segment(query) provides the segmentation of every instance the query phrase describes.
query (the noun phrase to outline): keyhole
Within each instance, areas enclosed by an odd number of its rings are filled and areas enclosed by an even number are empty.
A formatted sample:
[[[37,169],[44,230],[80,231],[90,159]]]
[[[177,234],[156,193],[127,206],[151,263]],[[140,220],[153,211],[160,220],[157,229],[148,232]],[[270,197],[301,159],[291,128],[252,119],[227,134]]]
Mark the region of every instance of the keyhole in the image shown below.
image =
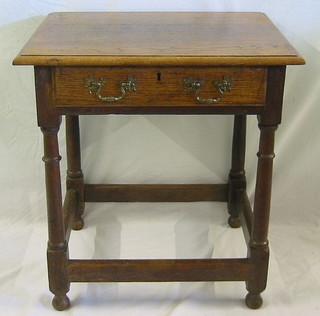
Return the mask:
[[[159,71],[157,74],[157,80],[160,81],[161,81],[161,73]]]

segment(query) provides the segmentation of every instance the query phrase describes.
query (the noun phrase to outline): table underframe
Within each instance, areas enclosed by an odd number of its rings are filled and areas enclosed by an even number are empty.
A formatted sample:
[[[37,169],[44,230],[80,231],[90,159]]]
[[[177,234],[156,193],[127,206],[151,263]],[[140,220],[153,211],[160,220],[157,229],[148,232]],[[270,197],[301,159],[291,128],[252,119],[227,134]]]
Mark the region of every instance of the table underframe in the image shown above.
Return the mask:
[[[58,310],[69,308],[70,302],[66,294],[69,290],[70,282],[158,282],[181,281],[245,281],[248,292],[245,302],[249,308],[259,308],[262,304],[261,292],[266,288],[269,254],[268,240],[267,238],[269,221],[274,143],[275,130],[280,122],[285,72],[285,67],[269,67],[267,81],[266,104],[258,109],[252,107],[252,113],[241,113],[241,107],[237,113],[231,108],[227,106],[211,110],[213,115],[225,110],[225,114],[234,115],[234,125],[231,168],[227,184],[141,185],[102,185],[85,184],[81,167],[79,125],[79,115],[85,114],[86,109],[68,109],[68,113],[61,110],[52,110],[52,91],[47,87],[51,80],[49,67],[36,67],[36,84],[38,115],[38,121],[44,136],[44,154],[47,200],[49,238],[47,255],[50,290],[54,293],[53,306]],[[78,260],[70,259],[68,253],[68,245],[71,229],[80,230],[83,226],[82,216],[84,211],[85,202],[187,202],[190,201],[220,201],[228,203],[229,225],[234,228],[242,226],[248,249],[247,258],[213,259],[124,260]],[[245,166],[246,118],[247,114],[258,114],[260,134],[254,205],[252,210],[246,191]],[[62,203],[59,147],[58,137],[61,115],[66,115],[67,163],[67,189],[64,203]],[[94,109],[90,108],[90,114],[95,114]],[[97,112],[102,112],[100,107]]]

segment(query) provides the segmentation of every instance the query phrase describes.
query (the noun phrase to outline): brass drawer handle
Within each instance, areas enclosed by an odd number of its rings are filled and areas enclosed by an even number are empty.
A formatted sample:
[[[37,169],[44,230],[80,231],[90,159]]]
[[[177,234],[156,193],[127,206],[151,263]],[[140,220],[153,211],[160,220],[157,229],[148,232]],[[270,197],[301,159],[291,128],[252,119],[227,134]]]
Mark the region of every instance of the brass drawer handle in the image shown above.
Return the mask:
[[[125,96],[126,92],[130,91],[131,92],[136,91],[137,85],[137,80],[133,77],[129,77],[128,75],[128,80],[124,82],[119,82],[118,85],[119,85],[121,94],[118,96],[104,96],[101,94],[101,90],[104,85],[105,85],[106,81],[103,77],[98,80],[96,79],[91,75],[85,79],[85,85],[88,89],[90,94],[94,94],[101,100],[105,102],[110,102],[108,103],[120,101]]]
[[[187,78],[184,79],[184,88],[186,88],[187,89],[189,93],[194,93],[196,100],[201,103],[206,104],[211,104],[219,102],[223,97],[225,92],[230,91],[232,90],[233,84],[232,78],[228,76],[223,76],[225,77],[221,80],[216,80],[212,82],[213,85],[219,94],[219,96],[218,97],[208,98],[202,98],[200,95],[201,89],[204,85],[204,79],[202,78],[195,80],[191,77]]]

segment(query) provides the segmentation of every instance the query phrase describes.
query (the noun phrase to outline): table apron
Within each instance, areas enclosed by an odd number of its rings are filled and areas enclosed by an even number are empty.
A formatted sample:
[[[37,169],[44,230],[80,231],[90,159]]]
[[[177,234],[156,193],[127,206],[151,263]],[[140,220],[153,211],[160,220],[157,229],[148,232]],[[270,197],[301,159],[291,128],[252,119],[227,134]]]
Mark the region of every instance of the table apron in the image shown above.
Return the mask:
[[[199,107],[206,108],[231,106],[236,107],[260,107],[265,105],[267,68],[263,67],[53,67],[54,97],[53,106],[57,108],[67,108],[71,107],[84,108],[111,108],[115,113],[119,107],[165,107]],[[199,87],[191,89],[192,84]],[[226,80],[230,83],[227,87]],[[134,81],[135,85],[130,85]]]

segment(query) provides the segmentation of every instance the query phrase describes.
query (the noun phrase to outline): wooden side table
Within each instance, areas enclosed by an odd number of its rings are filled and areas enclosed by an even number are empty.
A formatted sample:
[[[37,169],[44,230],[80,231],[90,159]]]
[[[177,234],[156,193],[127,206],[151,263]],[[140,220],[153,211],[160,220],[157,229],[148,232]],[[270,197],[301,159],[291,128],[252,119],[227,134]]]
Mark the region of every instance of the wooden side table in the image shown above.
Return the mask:
[[[49,236],[47,256],[50,289],[54,294],[53,305],[56,310],[65,310],[70,304],[67,294],[71,282],[222,281],[245,281],[248,292],[246,303],[249,308],[259,308],[263,302],[260,294],[266,287],[269,254],[267,237],[268,229],[274,142],[274,135],[281,118],[283,93],[286,65],[303,64],[303,60],[283,37],[264,14],[258,13],[53,13],[47,17],[14,61],[15,65],[34,65],[38,121],[44,136],[44,150]],[[234,127],[231,171],[227,184],[179,185],[97,185],[85,184],[81,167],[78,116],[91,114],[200,114],[204,115],[219,114],[234,115]],[[71,229],[81,230],[85,202],[186,201],[224,201],[228,203],[229,223],[232,228],[242,226],[248,247],[247,258],[213,259],[153,260],[70,260],[68,253],[68,242]],[[244,169],[246,124],[246,115],[257,115],[259,120],[260,138],[254,207],[252,211],[246,192],[246,182]],[[66,115],[67,151],[67,192],[63,205],[61,190],[59,145],[57,136],[62,115]]]

